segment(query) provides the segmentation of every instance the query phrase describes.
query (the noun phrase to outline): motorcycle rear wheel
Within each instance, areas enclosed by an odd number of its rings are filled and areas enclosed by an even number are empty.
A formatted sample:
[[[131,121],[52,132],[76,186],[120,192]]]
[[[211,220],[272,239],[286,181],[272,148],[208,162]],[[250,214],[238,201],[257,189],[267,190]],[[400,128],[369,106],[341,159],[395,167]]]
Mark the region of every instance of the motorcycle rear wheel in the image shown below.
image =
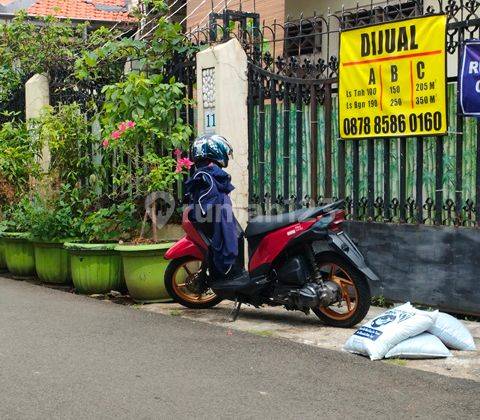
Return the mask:
[[[164,280],[166,290],[174,301],[188,308],[195,309],[207,309],[215,306],[222,301],[211,289],[201,293],[196,290],[196,277],[199,274],[202,262],[194,257],[184,257],[178,259],[172,260],[169,264],[165,272]]]
[[[342,295],[342,301],[327,307],[321,306],[312,310],[326,325],[346,328],[354,326],[363,320],[369,311],[371,300],[371,295],[368,283],[364,275],[359,272],[346,261],[335,254],[331,253],[321,254],[316,256],[316,262],[321,271],[325,273],[324,280],[334,282],[340,287]]]

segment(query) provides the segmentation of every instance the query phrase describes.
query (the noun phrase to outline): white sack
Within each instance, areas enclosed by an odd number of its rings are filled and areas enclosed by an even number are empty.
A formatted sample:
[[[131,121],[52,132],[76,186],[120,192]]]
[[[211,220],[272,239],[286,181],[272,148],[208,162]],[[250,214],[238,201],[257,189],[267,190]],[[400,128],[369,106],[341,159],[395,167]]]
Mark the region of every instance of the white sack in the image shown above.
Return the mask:
[[[427,331],[436,336],[449,348],[459,350],[474,350],[476,349],[473,337],[465,326],[457,319],[449,314],[439,313],[436,321]]]
[[[385,358],[421,359],[438,358],[450,357],[451,355],[450,351],[445,346],[439,338],[429,333],[425,332],[413,337],[407,339],[394,346],[385,356]]]
[[[382,359],[389,350],[402,341],[413,336],[415,336],[429,329],[433,324],[439,311],[431,312],[422,311],[415,308],[409,302],[405,304],[389,310],[385,312],[361,327],[348,339],[343,349],[350,352],[369,356],[371,360],[375,360]]]

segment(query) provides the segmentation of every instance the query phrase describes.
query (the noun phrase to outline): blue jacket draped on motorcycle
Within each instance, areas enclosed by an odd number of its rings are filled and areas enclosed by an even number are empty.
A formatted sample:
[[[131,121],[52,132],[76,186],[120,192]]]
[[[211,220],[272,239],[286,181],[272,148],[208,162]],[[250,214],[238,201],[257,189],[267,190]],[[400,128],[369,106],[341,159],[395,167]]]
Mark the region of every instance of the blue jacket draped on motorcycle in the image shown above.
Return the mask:
[[[226,274],[235,262],[239,254],[238,243],[238,224],[233,214],[232,203],[228,194],[235,188],[231,185],[231,176],[214,163],[198,167],[192,177],[187,180],[185,184],[186,192],[190,197],[190,202],[193,206],[193,212],[191,217],[198,222],[211,222],[213,228],[211,250],[214,264],[216,269],[222,274]]]

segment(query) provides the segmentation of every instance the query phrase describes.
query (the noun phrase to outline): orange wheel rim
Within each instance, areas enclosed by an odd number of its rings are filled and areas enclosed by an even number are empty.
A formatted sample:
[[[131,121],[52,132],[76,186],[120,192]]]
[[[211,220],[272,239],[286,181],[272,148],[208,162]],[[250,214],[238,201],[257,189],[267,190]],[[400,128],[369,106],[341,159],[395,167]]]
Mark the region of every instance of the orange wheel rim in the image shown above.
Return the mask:
[[[173,276],[173,288],[176,294],[184,300],[193,303],[207,303],[213,300],[217,297],[215,293],[209,289],[204,293],[200,293],[196,292],[196,278],[201,268],[201,260],[188,260],[178,267]]]
[[[319,267],[322,272],[327,272],[328,274],[327,281],[331,281],[335,283],[340,287],[341,301],[327,307],[319,307],[320,311],[332,319],[339,320],[344,320],[350,318],[356,311],[358,304],[358,291],[355,284],[347,272],[337,265],[332,263],[325,263]]]

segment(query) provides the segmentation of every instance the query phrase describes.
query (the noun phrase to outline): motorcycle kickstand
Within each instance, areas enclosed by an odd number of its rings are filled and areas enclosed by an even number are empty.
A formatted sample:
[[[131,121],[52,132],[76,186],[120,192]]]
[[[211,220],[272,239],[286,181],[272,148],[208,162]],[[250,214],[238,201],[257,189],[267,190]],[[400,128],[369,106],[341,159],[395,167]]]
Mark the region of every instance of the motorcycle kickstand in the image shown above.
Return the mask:
[[[230,313],[228,318],[228,322],[235,322],[237,319],[239,315],[242,303],[241,300],[239,303],[238,298],[235,298],[235,302],[234,307]]]

